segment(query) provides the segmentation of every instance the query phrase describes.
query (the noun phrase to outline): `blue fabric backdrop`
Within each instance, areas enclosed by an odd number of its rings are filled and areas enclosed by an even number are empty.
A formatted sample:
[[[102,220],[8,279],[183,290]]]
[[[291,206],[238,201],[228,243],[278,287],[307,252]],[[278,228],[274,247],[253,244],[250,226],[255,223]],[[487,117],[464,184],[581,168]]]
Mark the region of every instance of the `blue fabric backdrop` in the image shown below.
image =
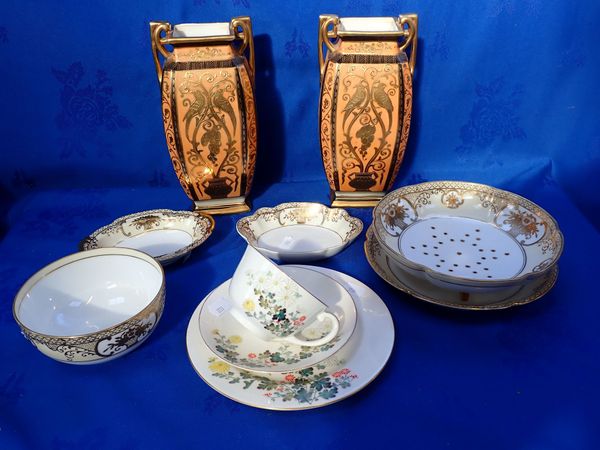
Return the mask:
[[[270,448],[396,447],[401,448],[599,448],[598,423],[598,296],[591,285],[598,276],[593,252],[599,251],[600,81],[600,3],[592,1],[499,0],[450,2],[428,1],[311,1],[261,2],[257,0],[21,1],[3,1],[0,16],[1,98],[0,235],[0,448],[188,448],[192,446]],[[361,238],[341,255],[323,263],[369,283],[384,299],[394,315],[398,338],[391,362],[378,380],[356,397],[319,411],[283,414],[254,410],[221,397],[197,378],[185,355],[184,334],[190,314],[206,293],[231,275],[244,246],[233,230],[237,217],[218,217],[215,235],[185,264],[167,272],[167,308],[158,329],[144,346],[124,359],[96,367],[69,367],[42,357],[20,336],[11,316],[11,299],[22,282],[43,265],[75,250],[80,238],[122,214],[157,207],[186,209],[189,205],[172,171],[163,135],[159,92],[150,50],[148,21],[169,19],[172,23],[222,21],[236,15],[251,15],[255,29],[259,150],[254,206],[272,205],[286,200],[328,201],[318,142],[317,121],[319,81],[316,45],[318,14],[393,15],[415,11],[420,17],[414,112],[409,144],[397,185],[440,179],[458,179],[487,183],[526,195],[556,216],[567,238],[558,285],[545,299],[518,310],[487,314],[466,314],[423,305],[387,287],[364,262]],[[368,223],[370,211],[352,211]]]

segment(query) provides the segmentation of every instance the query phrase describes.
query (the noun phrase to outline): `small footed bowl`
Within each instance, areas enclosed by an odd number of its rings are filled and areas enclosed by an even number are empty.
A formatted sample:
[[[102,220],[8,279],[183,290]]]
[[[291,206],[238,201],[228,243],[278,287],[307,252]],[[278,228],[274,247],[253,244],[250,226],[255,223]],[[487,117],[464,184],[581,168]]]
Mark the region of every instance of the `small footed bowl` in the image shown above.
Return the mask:
[[[261,208],[252,215],[243,218],[238,221],[236,227],[239,234],[252,246],[269,258],[290,263],[304,263],[327,258],[335,255],[343,250],[355,240],[362,230],[363,226],[361,219],[350,216],[344,209],[336,208],[329,208],[319,203],[301,202],[282,203],[274,208]]]
[[[121,248],[106,248],[86,251],[64,257],[44,267],[27,280],[16,295],[13,305],[13,314],[24,335],[40,352],[60,362],[79,364],[90,364],[108,361],[125,354],[140,345],[155,328],[162,314],[165,298],[165,277],[161,265],[149,255],[136,250]]]
[[[209,215],[196,212],[182,211],[175,211],[164,209],[157,209],[148,211],[139,212],[122,217],[97,230],[82,240],[79,246],[82,251],[100,248],[118,247],[139,250],[152,256],[164,266],[186,259],[194,249],[201,245],[211,234],[214,227],[214,219]]]

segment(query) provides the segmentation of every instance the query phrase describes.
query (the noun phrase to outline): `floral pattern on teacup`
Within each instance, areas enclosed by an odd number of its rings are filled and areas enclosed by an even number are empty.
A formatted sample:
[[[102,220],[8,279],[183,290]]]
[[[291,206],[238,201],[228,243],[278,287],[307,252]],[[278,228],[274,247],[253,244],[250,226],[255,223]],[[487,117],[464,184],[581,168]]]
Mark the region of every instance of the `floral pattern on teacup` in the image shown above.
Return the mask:
[[[253,296],[242,301],[242,307],[246,316],[256,319],[262,325],[264,329],[281,338],[289,336],[297,332],[298,328],[304,324],[307,318],[296,309],[296,300],[302,297],[296,286],[289,280],[270,270],[265,272],[247,272],[247,283],[253,287]]]
[[[253,389],[264,391],[263,395],[274,401],[287,402],[295,401],[302,404],[311,404],[323,400],[330,400],[336,398],[340,390],[349,388],[358,375],[353,373],[349,368],[344,368],[331,373],[325,370],[325,364],[320,364],[292,373],[288,373],[285,377],[285,381],[280,381],[243,370],[238,371],[225,362],[211,356],[208,361],[208,367],[213,376],[226,380],[231,385],[241,384],[244,390]]]

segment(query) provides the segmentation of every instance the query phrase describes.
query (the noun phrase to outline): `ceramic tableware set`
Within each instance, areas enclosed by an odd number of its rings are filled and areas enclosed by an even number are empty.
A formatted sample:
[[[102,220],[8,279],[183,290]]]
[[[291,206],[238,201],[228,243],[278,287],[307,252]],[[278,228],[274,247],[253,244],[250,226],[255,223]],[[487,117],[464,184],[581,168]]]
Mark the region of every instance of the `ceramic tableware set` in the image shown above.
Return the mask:
[[[341,18],[326,14],[319,18],[321,93],[319,117],[321,150],[333,206],[374,207],[364,246],[367,262],[383,280],[409,296],[445,307],[476,310],[500,309],[532,302],[550,291],[557,278],[563,238],[555,220],[539,206],[516,194],[473,182],[441,181],[405,186],[388,193],[401,163],[408,136],[412,104],[412,77],[416,62],[417,16],[412,14],[391,18]],[[186,195],[193,201],[194,211],[151,210],[123,216],[82,239],[79,250],[41,269],[25,282],[14,299],[13,314],[23,334],[40,352],[60,362],[89,365],[120,357],[143,343],[157,326],[166,303],[164,266],[183,261],[210,236],[216,224],[211,215],[249,211],[248,195],[253,181],[256,152],[256,119],[254,97],[254,48],[251,18],[238,17],[222,23],[174,25],[152,21],[150,28],[154,60],[161,89],[164,130],[174,170]],[[353,395],[372,381],[383,369],[394,347],[393,319],[381,298],[365,284],[336,270],[301,264],[337,256],[361,234],[364,224],[342,209],[304,201],[262,208],[236,222],[236,230],[248,246],[230,278],[209,292],[196,308],[187,326],[186,345],[192,367],[211,388],[236,401],[263,409],[292,410],[321,407]]]

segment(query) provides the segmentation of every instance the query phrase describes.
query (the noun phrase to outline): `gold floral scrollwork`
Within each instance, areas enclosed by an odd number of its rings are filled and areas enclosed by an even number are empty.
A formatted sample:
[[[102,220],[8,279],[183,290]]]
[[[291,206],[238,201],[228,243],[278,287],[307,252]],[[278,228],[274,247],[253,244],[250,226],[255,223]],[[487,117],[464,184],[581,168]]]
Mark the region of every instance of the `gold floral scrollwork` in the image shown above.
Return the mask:
[[[200,188],[212,198],[219,198],[226,197],[232,190],[237,190],[239,179],[238,173],[239,151],[236,138],[236,130],[238,119],[233,105],[237,105],[237,87],[229,71],[222,70],[212,72],[208,71],[200,75],[198,79],[187,80],[182,83],[180,89],[183,107],[187,108],[183,117],[183,133],[191,147],[188,156],[188,162],[192,170],[199,179]]]
[[[381,219],[386,232],[392,236],[399,236],[405,228],[416,220],[417,214],[412,204],[405,198],[400,198],[396,201],[388,205],[383,211]]]
[[[516,239],[523,245],[532,245],[540,241],[546,235],[546,224],[536,215],[530,211],[520,206],[507,206],[499,215],[496,220],[497,224]]]
[[[162,84],[162,101],[163,123],[167,146],[174,170],[182,188],[189,198],[194,198],[191,180],[184,164],[184,160],[181,151],[180,144],[177,138],[174,126],[174,120],[172,107],[173,103],[173,95],[171,87],[175,74],[170,70],[167,74],[167,79]]]
[[[343,138],[339,144],[339,152],[342,158],[342,184],[346,182],[356,190],[368,190],[376,184],[383,184],[386,171],[386,163],[394,149],[395,131],[398,127],[394,120],[394,104],[391,99],[398,95],[399,87],[397,75],[390,64],[363,67],[357,64],[349,67],[346,75],[341,79],[343,108],[341,118]]]

